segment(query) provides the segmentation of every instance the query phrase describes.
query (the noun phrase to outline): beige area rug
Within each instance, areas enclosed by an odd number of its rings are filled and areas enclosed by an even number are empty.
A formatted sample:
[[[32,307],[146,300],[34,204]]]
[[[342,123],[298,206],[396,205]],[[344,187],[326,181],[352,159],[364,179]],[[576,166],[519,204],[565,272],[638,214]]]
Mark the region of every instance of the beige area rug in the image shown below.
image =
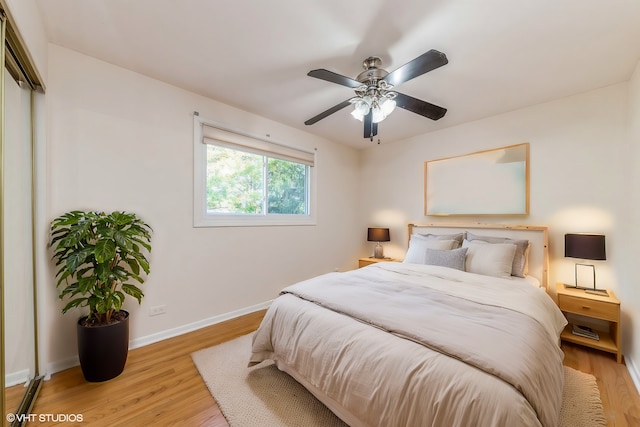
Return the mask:
[[[255,427],[259,426],[282,427],[342,427],[347,426],[304,388],[287,374],[278,370],[272,362],[266,362],[247,369],[251,343],[251,334],[224,343],[192,354],[193,361],[222,412],[231,427]],[[606,421],[595,377],[570,368],[565,367],[565,385],[559,427],[595,427],[606,426]]]

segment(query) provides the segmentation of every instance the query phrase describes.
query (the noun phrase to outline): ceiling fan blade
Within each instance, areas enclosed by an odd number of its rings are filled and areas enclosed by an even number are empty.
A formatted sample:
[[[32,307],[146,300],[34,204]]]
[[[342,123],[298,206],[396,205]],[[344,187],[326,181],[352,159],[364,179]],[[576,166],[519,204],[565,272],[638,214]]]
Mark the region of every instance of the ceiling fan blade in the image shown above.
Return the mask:
[[[307,75],[313,77],[323,80],[338,84],[352,88],[356,88],[362,86],[362,83],[350,78],[330,71],[325,69],[317,69],[309,72]]]
[[[311,125],[328,116],[346,107],[352,103],[348,100],[346,100],[341,103],[334,106],[321,113],[310,119],[304,122],[306,126],[307,125]]]
[[[378,125],[378,124],[373,122],[372,119],[373,114],[372,111],[368,111],[370,112],[365,116],[363,121],[364,123],[364,138],[370,138],[371,141],[373,141],[373,137],[377,135]]]
[[[433,120],[437,120],[443,117],[446,113],[447,109],[409,96],[396,91],[397,95],[395,99],[396,103],[396,106],[420,115],[424,116]]]
[[[448,63],[448,60],[445,54],[436,50],[432,49],[390,73],[383,79],[388,83],[395,86],[435,69]]]

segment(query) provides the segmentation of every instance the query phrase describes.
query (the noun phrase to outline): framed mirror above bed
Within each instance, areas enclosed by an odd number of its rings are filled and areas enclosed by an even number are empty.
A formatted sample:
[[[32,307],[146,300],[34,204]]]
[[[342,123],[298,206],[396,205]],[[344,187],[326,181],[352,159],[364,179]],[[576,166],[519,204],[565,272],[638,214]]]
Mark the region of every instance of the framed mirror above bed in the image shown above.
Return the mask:
[[[425,215],[430,216],[467,215],[527,215],[529,211],[529,144],[523,143],[494,149],[476,152],[461,156],[426,161],[424,168],[424,191]]]
[[[408,235],[410,240],[412,234],[418,234],[425,235],[429,234],[440,235],[467,233],[479,239],[484,237],[497,239],[506,238],[516,240],[526,240],[530,242],[526,256],[527,267],[525,275],[538,281],[540,286],[548,291],[549,280],[548,275],[549,264],[548,245],[548,226],[532,225],[490,224],[474,223],[435,223],[421,224],[409,223],[408,228]]]

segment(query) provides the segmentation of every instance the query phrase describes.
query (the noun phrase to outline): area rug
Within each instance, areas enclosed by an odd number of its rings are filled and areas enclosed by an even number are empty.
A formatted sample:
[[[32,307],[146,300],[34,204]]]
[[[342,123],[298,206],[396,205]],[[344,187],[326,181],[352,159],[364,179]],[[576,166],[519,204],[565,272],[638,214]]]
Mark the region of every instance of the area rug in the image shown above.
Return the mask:
[[[192,358],[204,381],[231,427],[250,427],[259,426],[282,427],[342,427],[347,426],[304,388],[287,374],[278,370],[272,362],[264,362],[251,368],[247,368],[251,344],[251,333],[219,345],[193,353]],[[565,367],[565,383],[559,427],[597,427],[606,426],[606,421],[595,377],[570,368]]]

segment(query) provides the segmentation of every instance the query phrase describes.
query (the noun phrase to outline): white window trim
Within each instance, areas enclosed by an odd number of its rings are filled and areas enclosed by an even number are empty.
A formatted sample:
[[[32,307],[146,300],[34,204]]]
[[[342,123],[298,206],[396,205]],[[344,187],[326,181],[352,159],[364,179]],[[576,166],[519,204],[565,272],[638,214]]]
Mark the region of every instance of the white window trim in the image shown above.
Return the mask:
[[[207,145],[203,143],[203,124],[256,139],[261,140],[296,149],[301,149],[284,144],[236,130],[222,124],[202,118],[196,113],[194,117],[194,137],[193,146],[194,152],[193,221],[194,227],[226,227],[249,226],[303,226],[316,225],[316,173],[318,162],[317,156],[315,156],[315,167],[309,167],[308,185],[309,193],[309,215],[287,215],[283,214],[255,215],[248,214],[232,215],[219,214],[213,215],[207,214],[206,203],[206,189]]]

